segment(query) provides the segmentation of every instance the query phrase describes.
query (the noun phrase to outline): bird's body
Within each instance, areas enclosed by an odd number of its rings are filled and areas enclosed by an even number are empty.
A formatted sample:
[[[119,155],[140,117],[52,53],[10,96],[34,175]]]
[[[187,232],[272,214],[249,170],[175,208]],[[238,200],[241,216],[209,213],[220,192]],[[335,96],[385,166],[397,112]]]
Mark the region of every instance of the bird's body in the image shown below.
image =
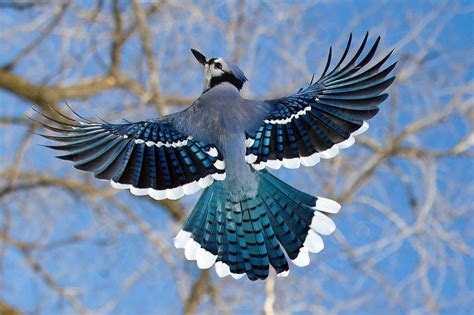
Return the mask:
[[[162,118],[118,124],[98,123],[79,117],[79,121],[62,115],[65,120],[59,123],[62,127],[44,126],[60,135],[44,135],[44,137],[62,143],[49,148],[68,152],[58,158],[74,161],[76,168],[93,173],[96,178],[110,180],[114,188],[129,189],[133,195],[148,195],[155,199],[175,199],[205,189],[175,239],[175,247],[185,249],[185,258],[197,261],[198,267],[204,269],[214,265],[218,275],[239,278],[246,274],[251,281],[268,277],[270,264],[281,277],[289,274],[288,259],[298,266],[306,266],[310,263],[309,252],[316,253],[325,248],[321,235],[330,235],[336,226],[329,216],[338,212],[340,207],[337,202],[321,197],[313,197],[290,186],[269,173],[265,168],[312,166],[322,159],[329,159],[354,143],[354,137],[369,129],[366,121],[379,112],[378,105],[388,97],[382,92],[392,84],[394,77],[386,78],[394,68],[395,63],[381,70],[390,53],[377,63],[367,66],[372,59],[379,44],[379,37],[363,58],[359,60],[367,42],[367,34],[360,47],[347,63],[343,64],[351,44],[351,36],[341,59],[333,69],[328,72],[331,61],[331,51],[323,74],[316,82],[290,96],[266,101],[246,100],[241,97],[240,90],[247,79],[236,65],[222,58],[208,58],[192,49],[194,55],[204,68],[204,87],[202,95],[187,109]]]
[[[255,186],[256,178],[245,159],[246,152],[244,143],[246,139],[245,134],[250,130],[255,130],[268,112],[268,107],[266,103],[261,101],[252,101],[243,99],[236,87],[228,83],[222,83],[205,92],[186,110],[170,116],[172,123],[176,128],[187,134],[192,134],[194,140],[215,144],[224,157],[226,168],[226,177],[223,183],[230,192],[235,194],[240,191],[254,191],[251,186]]]

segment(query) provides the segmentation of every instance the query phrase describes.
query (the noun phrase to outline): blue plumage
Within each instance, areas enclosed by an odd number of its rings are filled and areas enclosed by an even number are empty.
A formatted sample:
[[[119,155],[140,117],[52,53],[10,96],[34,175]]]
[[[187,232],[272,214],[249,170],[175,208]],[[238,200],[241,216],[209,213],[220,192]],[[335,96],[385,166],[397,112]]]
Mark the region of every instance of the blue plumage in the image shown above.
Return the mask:
[[[227,65],[232,75],[240,81],[243,82],[248,81],[248,80],[243,72],[237,65],[226,59],[225,62]]]
[[[210,268],[214,263],[218,275],[239,278],[245,275],[251,280],[264,279],[268,276],[271,264],[279,276],[287,276],[289,271],[288,258],[297,266],[309,265],[309,254],[321,251],[325,245],[320,235],[329,235],[335,230],[335,223],[325,214],[336,214],[340,207],[335,201],[306,194],[288,185],[269,173],[264,168],[311,166],[321,159],[330,158],[354,143],[354,137],[368,129],[366,121],[375,115],[388,95],[382,93],[394,82],[394,77],[387,77],[394,68],[395,63],[380,71],[390,53],[372,67],[366,67],[373,57],[380,42],[379,37],[360,61],[368,39],[367,35],[350,61],[344,64],[352,40],[351,36],[339,62],[330,70],[332,54],[331,49],[323,74],[316,82],[290,96],[274,100],[256,101],[243,99],[239,92],[247,79],[238,66],[222,58],[207,58],[196,50],[191,50],[204,69],[205,82],[202,95],[186,110],[157,119],[137,122],[125,121],[121,124],[97,123],[78,116],[77,120],[62,115],[63,121],[51,120],[61,127],[44,126],[59,135],[43,135],[61,144],[48,147],[67,152],[58,158],[73,161],[76,168],[93,173],[96,178],[110,180],[113,186],[120,189],[129,189],[134,195],[149,195],[155,199],[175,199],[205,189],[174,241],[177,248],[184,248],[186,259],[196,260],[199,268]]]
[[[183,231],[191,234],[193,239],[199,246],[217,257],[217,261],[227,264],[232,276],[237,277],[245,272],[251,280],[262,279],[268,277],[268,268],[271,263],[278,273],[287,271],[289,267],[282,249],[280,243],[292,260],[296,258],[303,243],[310,224],[314,210],[310,208],[315,205],[317,198],[302,193],[283,183],[267,172],[263,171],[259,175],[259,185],[257,194],[241,196],[233,199],[226,191],[225,186],[218,181],[206,189],[190,215],[183,226]],[[192,246],[186,248],[187,256],[193,259]]]
[[[386,56],[379,62],[360,74],[356,74],[371,61],[379,44],[380,36],[375,42],[362,60],[357,62],[363,51],[367,42],[368,35],[366,35],[361,45],[354,56],[346,65],[342,66],[343,62],[348,54],[352,38],[351,36],[342,57],[336,66],[327,74],[331,59],[331,49],[323,75],[315,83],[311,83],[306,89],[302,89],[292,96],[270,101],[273,109],[264,121],[262,127],[266,130],[265,134],[257,132],[248,134],[247,137],[252,144],[247,150],[247,157],[256,169],[261,169],[266,166],[276,168],[282,165],[289,167],[297,166],[301,163],[308,166],[314,165],[319,159],[332,157],[349,144],[343,141],[353,142],[353,136],[362,132],[368,127],[364,121],[374,116],[379,110],[378,105],[386,99],[387,95],[381,93],[393,83],[394,77],[386,78],[395,67],[395,63],[378,72],[391,53]],[[286,145],[291,147],[282,155],[279,147],[261,146],[261,141],[269,142],[268,135],[280,125],[284,125],[287,130],[288,137]],[[280,141],[274,131],[271,141]]]

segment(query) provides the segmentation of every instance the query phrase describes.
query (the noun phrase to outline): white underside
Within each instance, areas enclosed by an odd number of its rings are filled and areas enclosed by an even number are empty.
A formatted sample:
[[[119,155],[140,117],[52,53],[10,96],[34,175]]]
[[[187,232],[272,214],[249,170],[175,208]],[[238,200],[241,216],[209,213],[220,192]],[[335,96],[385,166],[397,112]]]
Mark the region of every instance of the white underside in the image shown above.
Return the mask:
[[[339,211],[340,205],[335,201],[322,197],[318,197],[314,208],[314,215],[308,233],[297,257],[292,261],[295,265],[300,267],[307,266],[310,262],[309,253],[318,253],[324,249],[324,244],[323,240],[319,234],[324,235],[330,235],[336,228],[334,222],[328,217],[321,212],[334,214]],[[243,277],[245,273],[236,274],[231,272],[229,266],[225,263],[221,261],[217,261],[217,256],[202,248],[199,243],[193,240],[191,232],[180,230],[174,240],[174,246],[179,249],[184,249],[186,259],[191,260],[195,260],[199,269],[207,269],[214,265],[216,272],[219,277],[231,276],[235,279],[239,279]],[[285,277],[289,275],[289,270],[277,274],[278,277]]]
[[[338,155],[341,149],[347,148],[351,146],[356,142],[354,137],[363,133],[369,129],[368,123],[364,121],[360,128],[352,133],[349,138],[342,142],[335,144],[330,148],[324,151],[315,153],[306,157],[299,157],[288,159],[284,158],[281,160],[271,160],[254,164],[257,159],[257,156],[253,154],[246,155],[245,159],[254,169],[259,170],[263,169],[267,167],[274,169],[278,169],[282,166],[291,169],[299,168],[301,164],[308,167],[316,165],[321,159],[329,159]],[[246,141],[246,146],[251,147],[255,140],[249,137]]]

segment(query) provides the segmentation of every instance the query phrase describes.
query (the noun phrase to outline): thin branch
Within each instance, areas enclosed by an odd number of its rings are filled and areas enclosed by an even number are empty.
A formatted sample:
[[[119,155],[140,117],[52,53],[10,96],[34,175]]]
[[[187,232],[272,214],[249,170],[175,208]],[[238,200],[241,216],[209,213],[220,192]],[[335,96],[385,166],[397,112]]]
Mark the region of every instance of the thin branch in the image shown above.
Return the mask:
[[[147,62],[148,67],[149,79],[149,85],[152,91],[152,93],[150,101],[156,104],[161,115],[165,115],[166,111],[165,105],[161,94],[159,83],[158,71],[156,63],[154,58],[152,38],[146,21],[147,17],[145,12],[141,6],[140,2],[137,0],[133,0],[132,3],[134,12],[138,23],[138,27],[141,39]]]
[[[115,26],[113,34],[112,41],[111,60],[110,73],[115,74],[120,72],[120,66],[121,60],[122,48],[124,41],[123,31],[122,27],[122,19],[120,10],[119,5],[119,0],[113,0],[113,14]]]
[[[274,309],[274,304],[276,299],[275,292],[275,281],[274,276],[272,271],[271,273],[265,282],[265,295],[266,295],[263,307],[263,311],[264,315],[273,315],[275,314]]]
[[[5,69],[0,68],[0,87],[28,101],[35,103],[42,109],[54,115],[56,114],[50,111],[50,107],[57,107],[58,102],[62,100],[81,99],[86,100],[104,91],[115,88],[123,88],[127,89],[141,97],[147,94],[135,81],[123,75],[116,75],[100,76],[82,81],[76,84],[61,86],[63,85],[48,85],[44,86],[35,84],[18,75]],[[162,98],[163,103],[169,105],[175,105],[192,104],[192,98],[184,98],[171,96]],[[5,106],[5,103],[0,106]]]
[[[5,302],[0,300],[0,314],[5,315],[21,315],[23,314],[20,310],[9,304]]]
[[[59,12],[55,15],[50,23],[44,29],[39,37],[23,49],[12,61],[7,64],[4,68],[10,70],[14,69],[19,62],[28,55],[35,49],[47,38],[60,22],[64,16],[71,1],[67,0],[60,5]]]
[[[88,315],[91,314],[90,310],[77,298],[75,294],[71,293],[71,291],[61,286],[39,261],[34,258],[29,251],[20,250],[27,263],[32,270],[43,280],[45,284],[59,296],[60,296],[66,301],[80,314]]]
[[[198,279],[194,284],[191,290],[191,292],[184,305],[184,314],[188,315],[195,314],[201,302],[202,298],[205,294],[208,286],[211,280],[209,273],[209,269],[201,271],[200,275]]]

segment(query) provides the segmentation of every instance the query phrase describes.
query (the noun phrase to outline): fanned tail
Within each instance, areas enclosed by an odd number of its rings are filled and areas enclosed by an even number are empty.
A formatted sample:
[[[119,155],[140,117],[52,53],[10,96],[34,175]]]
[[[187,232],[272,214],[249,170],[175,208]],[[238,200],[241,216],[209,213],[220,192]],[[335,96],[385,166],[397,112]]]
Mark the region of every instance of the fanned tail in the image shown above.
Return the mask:
[[[324,198],[311,196],[288,185],[266,171],[258,172],[259,183],[257,192],[235,196],[229,193],[222,182],[216,182],[205,190],[175,240],[175,247],[184,248],[186,259],[196,260],[199,268],[206,269],[215,264],[216,273],[221,277],[230,275],[237,279],[246,274],[250,280],[265,279],[269,273],[269,264],[273,267],[279,276],[287,276],[289,271],[287,256],[296,266],[306,266],[310,263],[309,252],[317,253],[325,247],[321,235],[330,235],[335,229],[335,223],[322,212],[337,213],[340,207],[337,202]]]

